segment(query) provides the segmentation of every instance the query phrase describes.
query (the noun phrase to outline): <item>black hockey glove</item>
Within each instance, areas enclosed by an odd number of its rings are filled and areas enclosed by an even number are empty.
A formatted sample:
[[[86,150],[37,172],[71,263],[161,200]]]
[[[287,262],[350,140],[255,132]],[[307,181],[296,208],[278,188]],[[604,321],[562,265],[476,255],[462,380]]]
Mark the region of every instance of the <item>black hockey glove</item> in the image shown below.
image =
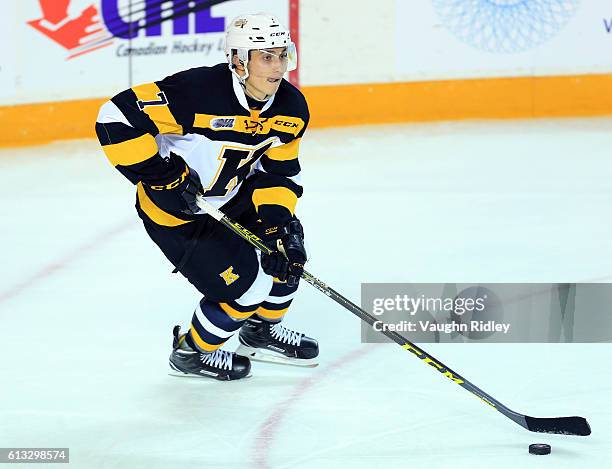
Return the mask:
[[[165,210],[193,214],[197,213],[199,209],[196,203],[196,194],[202,190],[200,179],[196,171],[185,164],[185,169],[178,178],[165,185],[150,185],[151,193],[151,197],[158,206]]]
[[[274,250],[271,254],[262,253],[261,258],[261,265],[265,273],[286,282],[289,287],[296,286],[304,269],[304,265],[307,260],[307,256],[304,244],[304,234],[302,226],[297,218],[293,217],[286,225],[279,225],[269,226],[262,230],[260,236],[265,245]]]

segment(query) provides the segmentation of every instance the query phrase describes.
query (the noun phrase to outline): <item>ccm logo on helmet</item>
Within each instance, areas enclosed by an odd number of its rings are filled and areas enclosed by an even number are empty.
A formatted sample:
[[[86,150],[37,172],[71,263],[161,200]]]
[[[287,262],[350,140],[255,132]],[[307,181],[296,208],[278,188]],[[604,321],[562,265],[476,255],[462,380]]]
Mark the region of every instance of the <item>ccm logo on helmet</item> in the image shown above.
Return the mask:
[[[278,36],[282,36],[286,35],[286,32],[279,32],[275,33],[271,33],[270,36],[273,37]]]

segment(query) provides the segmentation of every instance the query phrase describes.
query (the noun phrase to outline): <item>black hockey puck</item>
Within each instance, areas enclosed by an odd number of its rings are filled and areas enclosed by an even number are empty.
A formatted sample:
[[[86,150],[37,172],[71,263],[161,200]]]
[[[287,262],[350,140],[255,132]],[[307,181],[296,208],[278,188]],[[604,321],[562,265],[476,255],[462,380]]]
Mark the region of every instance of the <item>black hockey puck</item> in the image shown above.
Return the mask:
[[[547,444],[530,444],[529,447],[529,453],[537,455],[546,455],[551,453],[551,446]]]

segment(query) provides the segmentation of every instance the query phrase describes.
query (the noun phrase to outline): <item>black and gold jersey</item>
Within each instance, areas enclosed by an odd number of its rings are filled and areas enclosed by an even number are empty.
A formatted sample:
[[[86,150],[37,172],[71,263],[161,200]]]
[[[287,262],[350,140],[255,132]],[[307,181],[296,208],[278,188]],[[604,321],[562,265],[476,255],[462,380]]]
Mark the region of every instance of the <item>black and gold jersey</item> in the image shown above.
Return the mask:
[[[187,166],[198,172],[207,200],[216,207],[222,207],[235,197],[245,180],[249,180],[253,187],[251,194],[253,204],[259,212],[262,207],[275,208],[271,213],[291,215],[302,192],[298,154],[300,141],[309,121],[308,107],[301,91],[283,79],[277,92],[259,109],[251,109],[241,85],[225,63],[210,67],[201,67],[183,71],[159,81],[133,87],[114,96],[101,107],[96,126],[97,135],[110,162],[137,187],[139,210],[155,223],[165,226],[180,226],[194,218],[180,213],[171,213],[156,205],[149,189],[153,185],[170,185],[184,176]]]

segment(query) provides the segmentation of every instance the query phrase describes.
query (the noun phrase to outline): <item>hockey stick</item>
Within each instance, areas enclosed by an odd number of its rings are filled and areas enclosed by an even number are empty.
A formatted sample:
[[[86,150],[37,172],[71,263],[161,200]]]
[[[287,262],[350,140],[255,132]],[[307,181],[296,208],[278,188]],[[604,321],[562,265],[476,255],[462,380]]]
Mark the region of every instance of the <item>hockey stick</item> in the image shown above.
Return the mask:
[[[585,418],[576,416],[564,417],[541,418],[524,415],[513,411],[437,360],[416,345],[395,332],[382,330],[381,333],[429,365],[436,369],[446,377],[470,392],[487,404],[526,429],[533,432],[586,436],[591,434],[590,426]],[[272,253],[271,249],[264,245],[260,238],[226,216],[219,210],[206,201],[203,196],[198,195],[196,199],[198,207],[258,249],[267,254]],[[372,326],[378,320],[309,273],[304,271],[301,277],[307,282],[364,321]]]

